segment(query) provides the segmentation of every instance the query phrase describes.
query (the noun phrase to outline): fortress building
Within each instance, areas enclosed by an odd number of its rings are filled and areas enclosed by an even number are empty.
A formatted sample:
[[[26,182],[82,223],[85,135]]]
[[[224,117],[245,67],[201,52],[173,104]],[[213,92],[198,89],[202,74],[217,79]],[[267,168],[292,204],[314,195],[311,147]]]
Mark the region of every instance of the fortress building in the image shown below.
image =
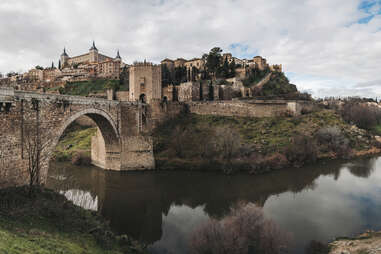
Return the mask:
[[[153,100],[162,100],[161,72],[161,66],[150,63],[144,61],[143,63],[136,63],[129,68],[129,101],[141,101],[149,103]]]
[[[122,60],[119,53],[119,49],[117,52],[117,57],[113,58],[99,53],[94,41],[88,53],[73,57],[69,57],[66,51],[66,47],[60,57],[60,65],[61,69],[68,68],[75,68],[81,65],[86,67],[86,69],[90,69],[100,77],[106,78],[119,79],[120,71]]]

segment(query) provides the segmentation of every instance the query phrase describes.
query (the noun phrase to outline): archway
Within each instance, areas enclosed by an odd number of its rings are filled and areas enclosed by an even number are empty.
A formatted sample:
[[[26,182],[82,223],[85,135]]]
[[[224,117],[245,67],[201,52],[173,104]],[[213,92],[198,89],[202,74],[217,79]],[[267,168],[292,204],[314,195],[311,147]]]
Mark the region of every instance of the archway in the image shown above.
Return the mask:
[[[144,103],[146,103],[146,98],[145,94],[141,94],[139,97],[139,102]]]
[[[96,166],[106,169],[113,170],[120,170],[121,164],[120,157],[121,149],[119,133],[117,128],[113,120],[109,114],[102,110],[96,109],[87,109],[74,114],[64,120],[62,125],[57,129],[53,130],[55,133],[54,138],[51,142],[47,148],[45,152],[49,154],[45,157],[47,157],[46,164],[41,167],[41,179],[44,183],[47,177],[50,160],[52,156],[53,152],[65,130],[69,127],[68,126],[82,116],[86,116],[93,120],[100,132],[103,138],[104,142],[104,149],[101,149],[104,154],[103,159],[105,160],[97,161]]]

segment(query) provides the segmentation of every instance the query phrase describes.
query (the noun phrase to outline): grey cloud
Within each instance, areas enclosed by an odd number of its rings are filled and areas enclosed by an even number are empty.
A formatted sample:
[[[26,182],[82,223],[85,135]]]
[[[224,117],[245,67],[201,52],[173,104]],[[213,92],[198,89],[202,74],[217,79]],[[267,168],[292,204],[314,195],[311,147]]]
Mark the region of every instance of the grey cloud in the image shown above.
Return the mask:
[[[173,0],[153,0],[145,1],[123,0],[83,0],[79,1],[23,0],[2,0],[0,4],[0,47],[0,71],[4,72],[21,69],[26,70],[37,64],[49,65],[52,60],[57,61],[63,47],[66,46],[70,55],[76,55],[87,51],[92,40],[95,40],[100,51],[113,56],[119,48],[125,62],[131,63],[135,60],[147,59],[158,62],[165,57],[183,57],[188,58],[200,56],[214,46],[220,46],[227,51],[231,44],[238,43],[247,46],[247,51],[242,53],[263,55],[272,63],[282,63],[287,71],[302,75],[311,75],[340,80],[347,79],[359,84],[379,79],[379,66],[381,66],[381,18],[376,16],[367,24],[355,23],[367,14],[357,9],[361,0],[281,0],[277,1],[251,0],[226,0],[216,1],[194,0],[189,1]],[[303,89],[311,89],[302,83],[298,86]]]

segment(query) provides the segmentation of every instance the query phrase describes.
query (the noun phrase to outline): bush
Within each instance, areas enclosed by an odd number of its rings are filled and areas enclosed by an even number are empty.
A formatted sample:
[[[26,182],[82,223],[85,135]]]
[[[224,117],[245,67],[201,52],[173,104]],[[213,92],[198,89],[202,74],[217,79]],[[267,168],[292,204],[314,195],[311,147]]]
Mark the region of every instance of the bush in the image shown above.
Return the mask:
[[[360,128],[368,130],[372,130],[375,126],[381,122],[381,111],[379,108],[362,103],[362,104],[358,103],[348,102],[341,108],[341,114],[344,120],[352,124],[354,124]]]
[[[198,230],[194,231],[191,240],[191,253],[198,254],[217,254],[221,253],[238,254],[250,253],[273,254],[281,253],[285,248],[289,238],[287,234],[281,231],[275,223],[265,218],[262,210],[253,204],[239,204],[236,208],[232,208],[229,215],[220,220],[213,219],[201,226]]]
[[[321,128],[316,134],[315,136],[317,141],[319,145],[326,145],[329,151],[333,151],[335,153],[340,157],[348,155],[350,152],[349,141],[342,133],[340,129],[336,126],[329,126],[327,127]]]
[[[302,135],[297,135],[292,139],[292,143],[286,149],[285,153],[288,161],[292,163],[296,166],[300,166],[307,162],[312,162],[316,161],[317,157],[317,148],[315,143],[313,139],[310,137]]]

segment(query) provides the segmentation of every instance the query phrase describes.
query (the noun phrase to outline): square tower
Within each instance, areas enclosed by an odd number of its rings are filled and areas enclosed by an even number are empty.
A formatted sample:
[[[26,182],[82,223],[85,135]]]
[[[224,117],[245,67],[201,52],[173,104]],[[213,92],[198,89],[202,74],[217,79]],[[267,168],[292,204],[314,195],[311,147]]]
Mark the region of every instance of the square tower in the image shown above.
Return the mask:
[[[149,103],[153,100],[162,100],[161,73],[161,66],[146,62],[141,63],[136,63],[129,68],[129,95],[130,101],[140,101],[144,102]]]

